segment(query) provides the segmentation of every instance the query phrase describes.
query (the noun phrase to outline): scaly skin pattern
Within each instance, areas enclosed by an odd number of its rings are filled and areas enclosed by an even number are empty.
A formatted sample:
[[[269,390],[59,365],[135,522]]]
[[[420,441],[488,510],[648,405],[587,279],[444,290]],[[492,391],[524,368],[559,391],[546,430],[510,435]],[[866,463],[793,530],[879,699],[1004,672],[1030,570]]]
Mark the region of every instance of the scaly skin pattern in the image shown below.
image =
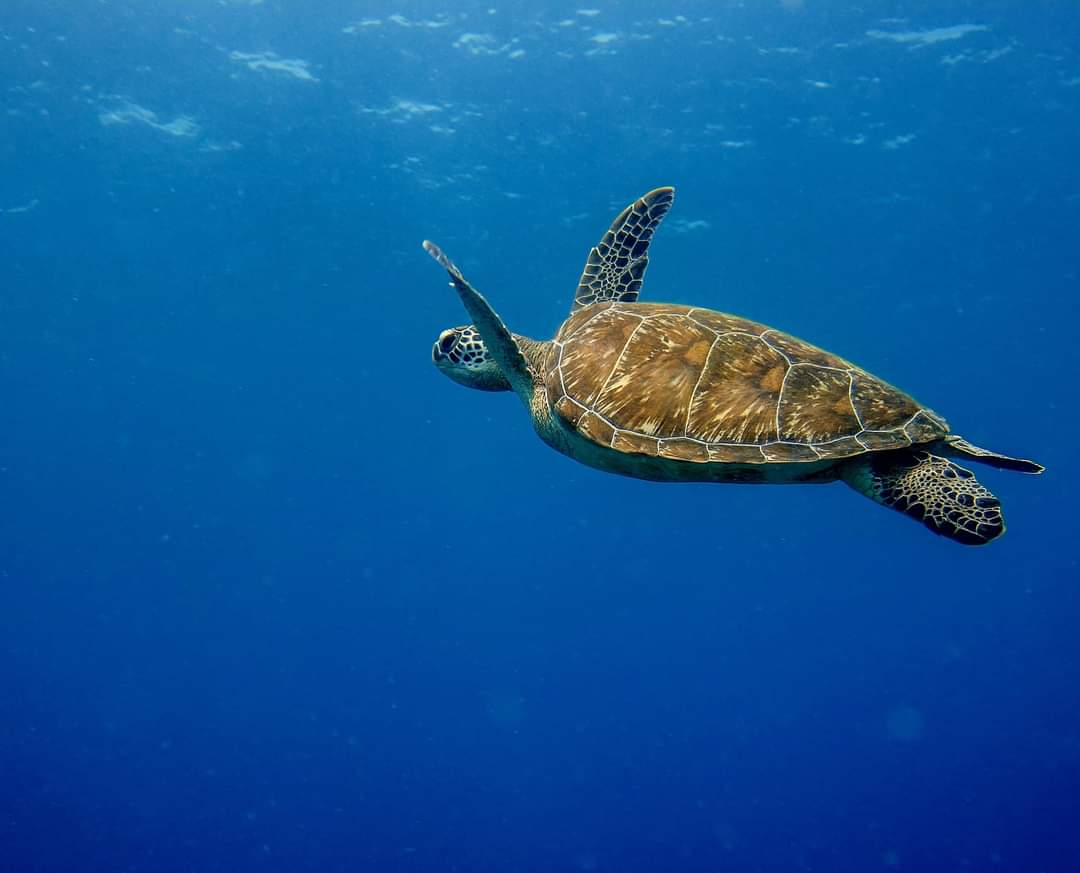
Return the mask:
[[[932,531],[968,545],[982,545],[1004,534],[1005,528],[1000,501],[974,478],[972,473],[947,459],[923,450],[903,450],[872,454],[848,462],[843,469],[844,478],[853,488],[881,505],[895,509],[921,522]]]

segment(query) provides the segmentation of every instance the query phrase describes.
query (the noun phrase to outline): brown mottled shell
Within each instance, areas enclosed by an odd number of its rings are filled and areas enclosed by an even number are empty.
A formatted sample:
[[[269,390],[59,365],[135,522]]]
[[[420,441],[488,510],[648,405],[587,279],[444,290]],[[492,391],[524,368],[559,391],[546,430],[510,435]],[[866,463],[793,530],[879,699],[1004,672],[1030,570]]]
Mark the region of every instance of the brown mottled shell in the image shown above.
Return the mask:
[[[905,394],[846,361],[781,332],[741,318],[699,308],[664,304],[606,303],[580,308],[563,324],[553,342],[544,377],[550,405],[563,420],[593,442],[620,451],[694,462],[755,463],[815,462],[933,441],[948,433],[946,421]]]

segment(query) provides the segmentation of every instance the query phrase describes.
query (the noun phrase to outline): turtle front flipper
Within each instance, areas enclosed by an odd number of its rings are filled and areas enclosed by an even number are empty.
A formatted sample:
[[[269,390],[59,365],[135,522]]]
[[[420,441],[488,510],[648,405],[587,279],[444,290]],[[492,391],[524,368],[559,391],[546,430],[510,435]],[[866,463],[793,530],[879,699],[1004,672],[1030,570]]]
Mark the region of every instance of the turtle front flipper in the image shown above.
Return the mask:
[[[502,371],[513,389],[526,404],[530,403],[534,387],[532,374],[525,356],[511,333],[483,296],[469,284],[455,264],[432,242],[425,240],[422,247],[449,273],[452,286],[456,289],[482,338],[484,345]]]
[[[974,474],[945,458],[915,449],[873,453],[852,459],[844,465],[842,477],[853,488],[881,505],[895,509],[921,522],[932,531],[966,545],[982,545],[1000,536],[1005,530],[1000,501],[974,478]]]
[[[633,302],[637,300],[648,263],[648,248],[655,231],[673,203],[674,191],[673,187],[661,187],[651,191],[625,208],[615,219],[601,241],[591,249],[574,298],[572,312],[589,305],[609,301]]]

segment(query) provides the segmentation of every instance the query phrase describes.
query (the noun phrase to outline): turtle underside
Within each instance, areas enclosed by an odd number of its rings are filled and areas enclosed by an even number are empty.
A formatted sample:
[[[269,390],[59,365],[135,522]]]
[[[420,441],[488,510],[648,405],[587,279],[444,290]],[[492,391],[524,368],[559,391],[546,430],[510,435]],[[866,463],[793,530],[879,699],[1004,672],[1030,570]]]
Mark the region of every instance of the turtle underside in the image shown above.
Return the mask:
[[[700,308],[665,304],[605,303],[578,308],[563,324],[553,342],[544,375],[549,405],[568,424],[592,442],[622,452],[686,461],[748,464],[814,462],[931,442],[949,433],[946,421],[902,392],[844,360],[786,334],[748,320]]]

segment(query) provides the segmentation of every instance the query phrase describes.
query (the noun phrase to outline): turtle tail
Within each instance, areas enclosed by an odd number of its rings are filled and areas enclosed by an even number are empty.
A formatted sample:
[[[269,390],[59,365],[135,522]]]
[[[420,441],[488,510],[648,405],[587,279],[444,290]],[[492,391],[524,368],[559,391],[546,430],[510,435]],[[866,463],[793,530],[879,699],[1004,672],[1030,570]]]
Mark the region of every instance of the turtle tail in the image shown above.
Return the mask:
[[[1045,469],[1042,465],[1030,460],[1012,457],[991,451],[972,444],[958,435],[948,435],[942,442],[942,451],[951,456],[965,457],[996,468],[1032,474],[1042,473]]]
[[[1002,535],[1006,530],[999,500],[967,470],[944,458],[923,450],[896,450],[868,454],[853,459],[843,466],[842,477],[853,488],[881,505],[897,510],[922,523],[933,532],[966,545],[983,545]]]

